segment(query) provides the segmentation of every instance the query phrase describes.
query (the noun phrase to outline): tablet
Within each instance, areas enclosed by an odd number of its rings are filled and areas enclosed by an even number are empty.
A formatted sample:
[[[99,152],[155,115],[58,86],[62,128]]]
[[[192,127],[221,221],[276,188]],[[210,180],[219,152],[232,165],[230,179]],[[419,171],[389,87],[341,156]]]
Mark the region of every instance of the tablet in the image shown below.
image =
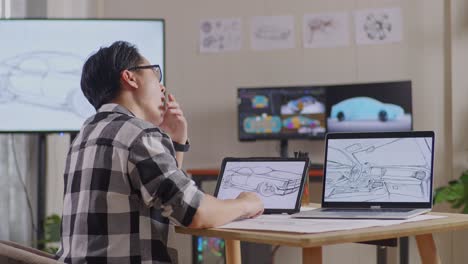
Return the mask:
[[[308,176],[309,158],[236,158],[230,157],[223,160],[214,195],[216,197],[223,200],[236,198],[240,193],[245,191],[257,193],[264,203],[265,208],[264,213],[268,214],[279,213],[294,213],[299,212],[301,204],[301,199],[303,191],[304,181]]]

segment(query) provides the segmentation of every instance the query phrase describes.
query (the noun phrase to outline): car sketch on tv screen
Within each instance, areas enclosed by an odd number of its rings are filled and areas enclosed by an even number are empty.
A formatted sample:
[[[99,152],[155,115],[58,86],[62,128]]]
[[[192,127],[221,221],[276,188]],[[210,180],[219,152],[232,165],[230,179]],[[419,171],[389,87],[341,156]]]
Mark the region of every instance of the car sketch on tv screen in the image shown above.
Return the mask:
[[[164,73],[164,20],[123,19],[121,20],[73,19],[0,19],[0,35],[5,36],[0,43],[0,112],[7,113],[0,122],[0,132],[51,132],[78,131],[87,118],[96,112],[82,92],[80,83],[82,68],[86,59],[100,48],[111,45],[115,41],[126,41],[134,44],[145,57],[153,64],[159,64]]]

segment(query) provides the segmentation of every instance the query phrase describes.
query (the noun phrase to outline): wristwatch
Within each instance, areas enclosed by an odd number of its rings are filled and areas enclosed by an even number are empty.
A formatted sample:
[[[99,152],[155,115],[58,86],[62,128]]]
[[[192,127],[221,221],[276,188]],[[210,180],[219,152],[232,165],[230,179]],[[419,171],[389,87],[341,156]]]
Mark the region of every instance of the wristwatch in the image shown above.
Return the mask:
[[[177,152],[187,152],[189,150],[190,146],[188,139],[185,144],[180,144],[174,141],[172,142],[175,150]]]

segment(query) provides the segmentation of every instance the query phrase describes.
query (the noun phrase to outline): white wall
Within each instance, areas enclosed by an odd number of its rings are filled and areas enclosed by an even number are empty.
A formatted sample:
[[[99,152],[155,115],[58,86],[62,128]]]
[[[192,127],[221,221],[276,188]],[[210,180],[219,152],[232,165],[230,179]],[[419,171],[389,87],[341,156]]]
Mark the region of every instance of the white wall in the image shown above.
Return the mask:
[[[468,169],[468,106],[467,102],[468,96],[468,79],[466,71],[468,68],[468,2],[465,0],[454,0],[452,3],[452,16],[451,21],[452,27],[451,31],[452,37],[452,71],[451,75],[452,79],[452,117],[453,139],[452,143],[453,149],[453,170],[452,179],[458,178],[461,172]],[[467,240],[468,234],[468,230],[461,232],[454,232],[452,244],[454,246],[453,255],[453,260],[461,263],[468,258],[468,253],[463,247]]]
[[[414,129],[419,130],[434,130],[436,134],[435,182],[438,186],[457,176],[462,169],[467,167],[467,141],[464,132],[467,128],[468,108],[466,102],[468,80],[465,73],[468,51],[466,0],[442,1],[404,0],[359,0],[351,1],[331,0],[309,1],[249,0],[227,1],[218,0],[180,1],[146,0],[133,1],[117,0],[85,1],[69,1],[48,0],[48,14],[52,17],[152,18],[164,18],[166,22],[166,82],[168,90],[174,93],[181,104],[189,122],[189,130],[192,148],[185,159],[185,168],[195,168],[218,167],[222,158],[226,156],[244,156],[277,155],[278,147],[276,142],[239,143],[237,139],[236,89],[243,86],[296,85],[346,83],[409,79],[413,81],[413,97]],[[404,34],[402,43],[374,46],[355,46],[327,49],[302,49],[302,16],[307,13],[342,11],[351,11],[366,8],[400,6],[403,12]],[[250,17],[265,15],[291,15],[295,16],[296,48],[288,50],[257,52],[250,49],[248,33]],[[241,17],[243,22],[243,47],[241,51],[219,54],[199,54],[198,49],[198,29],[200,19]],[[325,247],[325,259],[329,264],[344,260],[350,263],[374,263],[375,248],[361,245]],[[444,262],[449,263],[463,263],[463,248],[457,244],[467,241],[468,236],[445,234],[435,236]],[[298,149],[309,151],[314,162],[323,162],[323,141],[292,141],[290,145],[290,151]],[[411,263],[419,262],[416,248],[412,241],[411,252]],[[334,259],[340,256],[349,256],[348,252],[355,249],[360,253],[354,258]],[[295,250],[281,250],[278,259],[285,259],[286,254],[294,254]],[[444,17],[452,22],[444,27]],[[444,9],[453,5],[444,16]],[[453,66],[453,74],[446,71]],[[455,169],[452,176],[452,163]]]
[[[101,13],[104,17],[145,18],[166,18],[167,88],[177,96],[182,104],[189,122],[192,150],[186,157],[185,168],[218,167],[222,158],[228,155],[238,156],[253,155],[274,155],[278,153],[277,142],[240,143],[237,139],[236,89],[243,86],[294,85],[345,83],[409,79],[413,80],[415,129],[433,129],[437,131],[438,144],[442,144],[444,136],[443,116],[444,112],[443,45],[442,3],[422,1],[271,1],[219,1],[207,0],[190,3],[159,1],[134,1],[130,4],[122,0],[103,1]],[[302,49],[301,24],[303,14],[308,13],[334,11],[351,11],[361,8],[402,6],[404,18],[404,39],[403,43],[375,46],[355,46],[327,49]],[[259,52],[250,50],[248,34],[250,17],[259,15],[294,15],[296,24],[296,49]],[[243,21],[243,47],[242,51],[219,54],[199,54],[198,49],[198,30],[200,18],[241,17]],[[299,148],[310,151],[315,162],[323,162],[323,141],[293,141],[290,147],[291,151]]]

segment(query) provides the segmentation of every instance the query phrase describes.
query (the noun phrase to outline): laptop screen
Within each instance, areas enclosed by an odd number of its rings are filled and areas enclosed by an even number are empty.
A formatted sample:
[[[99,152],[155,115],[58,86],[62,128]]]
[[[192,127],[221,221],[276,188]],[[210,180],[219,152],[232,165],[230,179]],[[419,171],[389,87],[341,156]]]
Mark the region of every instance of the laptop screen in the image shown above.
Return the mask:
[[[431,203],[432,196],[433,136],[395,137],[398,133],[393,133],[391,137],[367,137],[348,138],[344,137],[328,138],[326,150],[326,167],[324,185],[323,202],[350,202],[391,203]]]
[[[308,159],[301,160],[268,158],[263,160],[244,158],[226,158],[223,162],[221,173],[218,180],[218,184],[215,192],[215,196],[220,199],[235,199],[242,191],[256,192],[264,203],[265,211],[274,210],[273,212],[279,212],[297,209],[300,203],[303,181],[307,175],[308,171]]]

